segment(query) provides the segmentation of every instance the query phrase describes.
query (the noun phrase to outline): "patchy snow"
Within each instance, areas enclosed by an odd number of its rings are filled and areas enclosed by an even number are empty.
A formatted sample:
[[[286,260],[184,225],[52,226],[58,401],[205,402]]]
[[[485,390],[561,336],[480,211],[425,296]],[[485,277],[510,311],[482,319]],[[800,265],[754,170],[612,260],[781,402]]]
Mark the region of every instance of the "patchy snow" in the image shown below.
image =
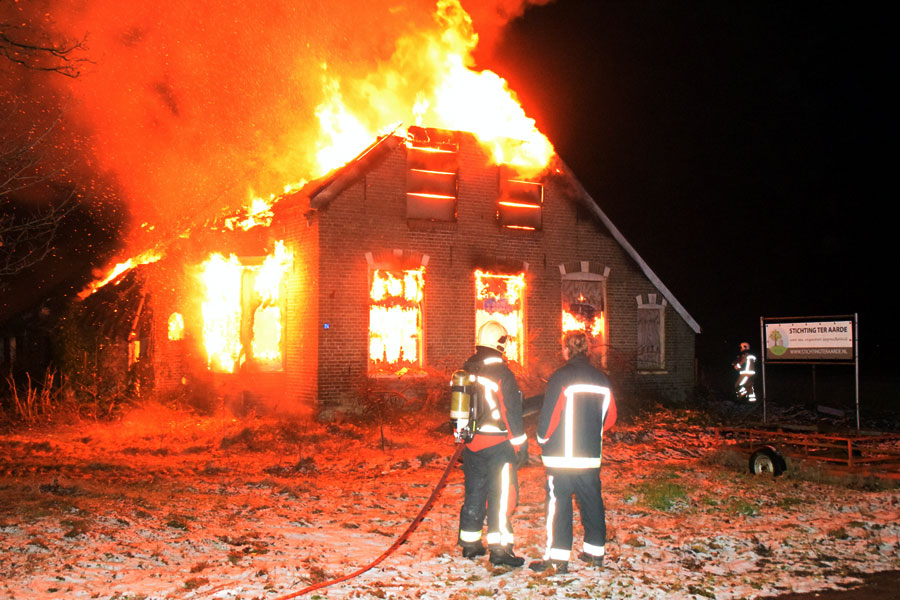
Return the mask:
[[[93,598],[129,600],[166,598],[275,599],[362,568],[382,554],[407,527],[428,498],[455,448],[441,416],[417,415],[386,430],[349,424],[299,424],[284,420],[207,418],[161,409],[145,409],[114,425],[88,424],[0,436],[0,597],[12,599]],[[521,569],[492,568],[484,557],[474,562],[461,558],[455,544],[458,511],[463,497],[461,469],[456,467],[434,507],[407,542],[376,567],[348,581],[307,593],[306,598],[396,598],[459,599],[479,596],[501,598],[755,598],[841,586],[854,581],[853,573],[900,569],[900,489],[874,491],[786,475],[778,478],[750,476],[743,463],[720,460],[711,427],[694,424],[691,413],[663,413],[632,425],[618,425],[606,442],[603,476],[609,537],[606,567],[599,571],[572,560],[569,574],[548,576]],[[532,441],[532,462],[520,472],[520,505],[515,519],[516,553],[538,559],[544,546],[544,473]],[[576,554],[580,549],[580,527],[576,524]]]

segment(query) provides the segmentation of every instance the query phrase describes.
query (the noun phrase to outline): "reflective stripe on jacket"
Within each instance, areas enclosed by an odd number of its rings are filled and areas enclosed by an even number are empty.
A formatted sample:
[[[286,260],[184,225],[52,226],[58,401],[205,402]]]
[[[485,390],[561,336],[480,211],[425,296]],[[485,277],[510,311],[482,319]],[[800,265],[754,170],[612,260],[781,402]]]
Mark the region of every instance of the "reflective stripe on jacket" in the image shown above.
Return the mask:
[[[474,435],[468,446],[470,450],[477,451],[507,441],[517,447],[527,440],[522,419],[522,394],[513,374],[498,351],[483,347],[477,347],[475,355],[469,358],[463,366],[463,370],[473,374],[480,398],[479,410],[474,428]]]
[[[552,375],[548,382],[537,430],[538,442],[542,448],[542,461],[547,468],[581,469],[600,468],[602,456],[602,433],[614,425],[616,418],[616,406],[607,376],[591,365],[586,355],[580,355],[572,358],[562,367]]]

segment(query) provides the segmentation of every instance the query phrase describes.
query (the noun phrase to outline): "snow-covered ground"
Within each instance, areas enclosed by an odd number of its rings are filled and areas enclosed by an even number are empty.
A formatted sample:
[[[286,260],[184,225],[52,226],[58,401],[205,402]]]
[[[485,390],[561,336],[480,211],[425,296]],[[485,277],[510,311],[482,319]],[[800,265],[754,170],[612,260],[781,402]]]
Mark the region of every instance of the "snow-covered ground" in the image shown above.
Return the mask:
[[[379,557],[410,524],[444,471],[455,448],[441,417],[418,415],[381,430],[376,426],[300,424],[284,420],[198,417],[162,409],[144,409],[113,425],[82,423],[62,428],[0,435],[0,597],[12,599],[93,598],[128,600],[166,598],[279,598],[357,570]],[[548,576],[521,569],[492,568],[486,559],[463,560],[455,544],[458,511],[462,498],[462,471],[455,466],[436,504],[409,540],[379,565],[350,580],[304,594],[309,598],[718,598],[754,598],[833,587],[854,581],[852,573],[900,569],[900,489],[870,490],[786,474],[778,478],[750,476],[741,460],[731,462],[715,451],[713,431],[692,413],[666,413],[616,428],[606,441],[603,476],[609,534],[606,567],[595,571],[573,560],[569,574]],[[520,471],[520,505],[515,519],[516,553],[538,559],[544,548],[544,473],[532,441],[530,464]],[[580,549],[580,528],[576,523],[576,554]]]

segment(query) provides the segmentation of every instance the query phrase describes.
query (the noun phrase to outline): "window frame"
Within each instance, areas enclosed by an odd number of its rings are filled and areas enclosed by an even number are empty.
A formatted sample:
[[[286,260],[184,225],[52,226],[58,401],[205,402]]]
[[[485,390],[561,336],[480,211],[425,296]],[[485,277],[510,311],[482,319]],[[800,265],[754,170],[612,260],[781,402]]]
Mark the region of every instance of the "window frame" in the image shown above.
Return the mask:
[[[657,302],[657,294],[648,294],[648,301],[644,302],[641,296],[636,297],[637,306],[636,311],[636,343],[635,364],[636,370],[640,373],[666,373],[666,354],[665,317],[667,302],[664,298]],[[658,352],[647,352],[645,340],[648,329],[642,326],[643,323],[651,323],[655,325],[654,329],[656,333],[655,340],[658,344]],[[642,315],[652,314],[659,316],[651,320],[642,320]],[[649,355],[651,360],[646,359]]]

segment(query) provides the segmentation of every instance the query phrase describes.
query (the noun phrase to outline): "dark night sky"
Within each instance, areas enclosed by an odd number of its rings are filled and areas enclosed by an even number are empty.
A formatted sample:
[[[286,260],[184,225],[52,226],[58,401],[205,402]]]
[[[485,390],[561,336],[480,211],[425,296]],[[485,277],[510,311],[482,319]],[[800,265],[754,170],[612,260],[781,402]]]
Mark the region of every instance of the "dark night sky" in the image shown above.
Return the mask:
[[[895,68],[888,54],[887,19],[863,6],[810,2],[643,1],[639,2],[559,0],[546,6],[532,8],[510,28],[498,55],[487,66],[505,76],[527,110],[604,211],[703,328],[697,348],[701,361],[729,361],[742,339],[759,349],[759,318],[859,314],[860,369],[883,370],[896,353],[891,342],[892,298],[886,290],[893,276],[890,217],[883,211],[889,199],[896,120],[888,88]]]

